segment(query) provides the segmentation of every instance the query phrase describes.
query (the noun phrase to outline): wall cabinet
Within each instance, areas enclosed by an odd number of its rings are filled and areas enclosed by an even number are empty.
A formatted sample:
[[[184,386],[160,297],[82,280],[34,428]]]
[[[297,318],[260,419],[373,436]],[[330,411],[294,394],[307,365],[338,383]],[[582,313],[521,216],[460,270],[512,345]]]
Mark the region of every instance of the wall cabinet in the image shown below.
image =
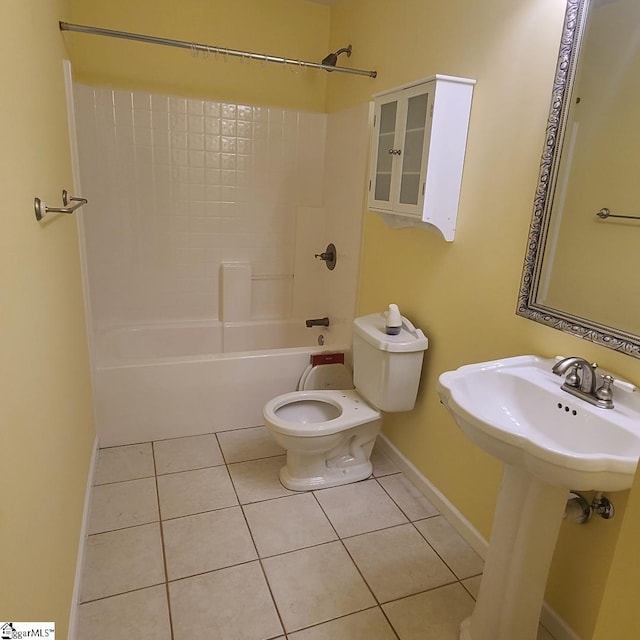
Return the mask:
[[[374,123],[368,208],[382,216],[393,227],[418,226],[435,226],[448,242],[454,239],[474,80],[442,75],[441,74],[374,96]]]

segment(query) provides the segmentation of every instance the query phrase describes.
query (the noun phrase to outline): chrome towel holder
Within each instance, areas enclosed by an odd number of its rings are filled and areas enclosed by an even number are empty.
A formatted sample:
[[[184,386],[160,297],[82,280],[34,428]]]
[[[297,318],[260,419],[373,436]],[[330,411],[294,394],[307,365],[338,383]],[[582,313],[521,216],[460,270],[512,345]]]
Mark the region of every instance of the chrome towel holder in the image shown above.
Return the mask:
[[[634,219],[636,220],[640,219],[640,216],[632,215],[625,215],[615,214],[611,213],[610,209],[606,208],[603,208],[595,214],[601,219],[614,218]]]
[[[34,207],[36,219],[40,221],[49,213],[73,214],[78,208],[89,202],[86,198],[71,196],[66,189],[62,189],[62,195],[63,207],[50,207],[46,205],[46,203],[36,196],[34,199]]]

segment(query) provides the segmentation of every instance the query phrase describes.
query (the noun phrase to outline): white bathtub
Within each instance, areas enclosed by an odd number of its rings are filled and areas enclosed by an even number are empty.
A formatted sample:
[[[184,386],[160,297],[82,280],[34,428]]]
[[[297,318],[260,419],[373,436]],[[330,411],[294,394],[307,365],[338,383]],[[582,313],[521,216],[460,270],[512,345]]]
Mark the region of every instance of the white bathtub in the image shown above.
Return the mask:
[[[94,384],[97,430],[101,446],[112,446],[221,431],[262,424],[262,408],[267,399],[294,389],[311,353],[328,350],[344,350],[317,344],[318,328],[307,330],[303,323],[282,322],[198,323],[165,326],[159,325],[113,329],[96,337]],[[239,345],[246,345],[243,351],[238,351]]]

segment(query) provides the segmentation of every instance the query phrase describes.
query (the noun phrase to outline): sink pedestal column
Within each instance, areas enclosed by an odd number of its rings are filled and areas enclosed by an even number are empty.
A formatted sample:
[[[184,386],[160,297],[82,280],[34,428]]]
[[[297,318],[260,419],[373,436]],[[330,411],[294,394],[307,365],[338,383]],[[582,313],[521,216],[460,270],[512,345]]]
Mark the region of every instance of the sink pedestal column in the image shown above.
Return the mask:
[[[505,465],[490,541],[478,598],[472,615],[461,624],[460,640],[536,640],[537,631],[547,578],[569,491],[564,488],[550,485],[536,478],[522,468]]]

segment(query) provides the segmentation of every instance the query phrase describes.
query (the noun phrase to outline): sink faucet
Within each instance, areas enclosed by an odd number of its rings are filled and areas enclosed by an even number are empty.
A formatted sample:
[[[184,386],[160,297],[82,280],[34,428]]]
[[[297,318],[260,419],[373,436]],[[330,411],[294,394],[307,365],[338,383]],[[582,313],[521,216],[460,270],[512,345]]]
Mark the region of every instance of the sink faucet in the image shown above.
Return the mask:
[[[307,327],[320,326],[329,327],[330,322],[328,317],[323,317],[325,318],[307,319],[305,322]]]
[[[583,358],[574,356],[565,358],[557,362],[552,369],[553,373],[560,376],[567,373],[565,381],[562,385],[561,389],[596,406],[603,408],[613,408],[613,392],[612,387],[614,380],[612,376],[608,375],[600,376],[597,372],[597,363],[591,364]],[[602,385],[598,386],[599,377],[603,380]]]
[[[564,375],[571,367],[571,371],[567,378],[566,384],[574,388],[579,388],[583,393],[594,394],[596,390],[596,374],[595,370],[597,366],[595,363],[593,365],[584,359],[579,357],[569,357],[561,360],[553,366],[552,372],[557,375]],[[582,379],[577,375],[580,368],[582,371]]]

